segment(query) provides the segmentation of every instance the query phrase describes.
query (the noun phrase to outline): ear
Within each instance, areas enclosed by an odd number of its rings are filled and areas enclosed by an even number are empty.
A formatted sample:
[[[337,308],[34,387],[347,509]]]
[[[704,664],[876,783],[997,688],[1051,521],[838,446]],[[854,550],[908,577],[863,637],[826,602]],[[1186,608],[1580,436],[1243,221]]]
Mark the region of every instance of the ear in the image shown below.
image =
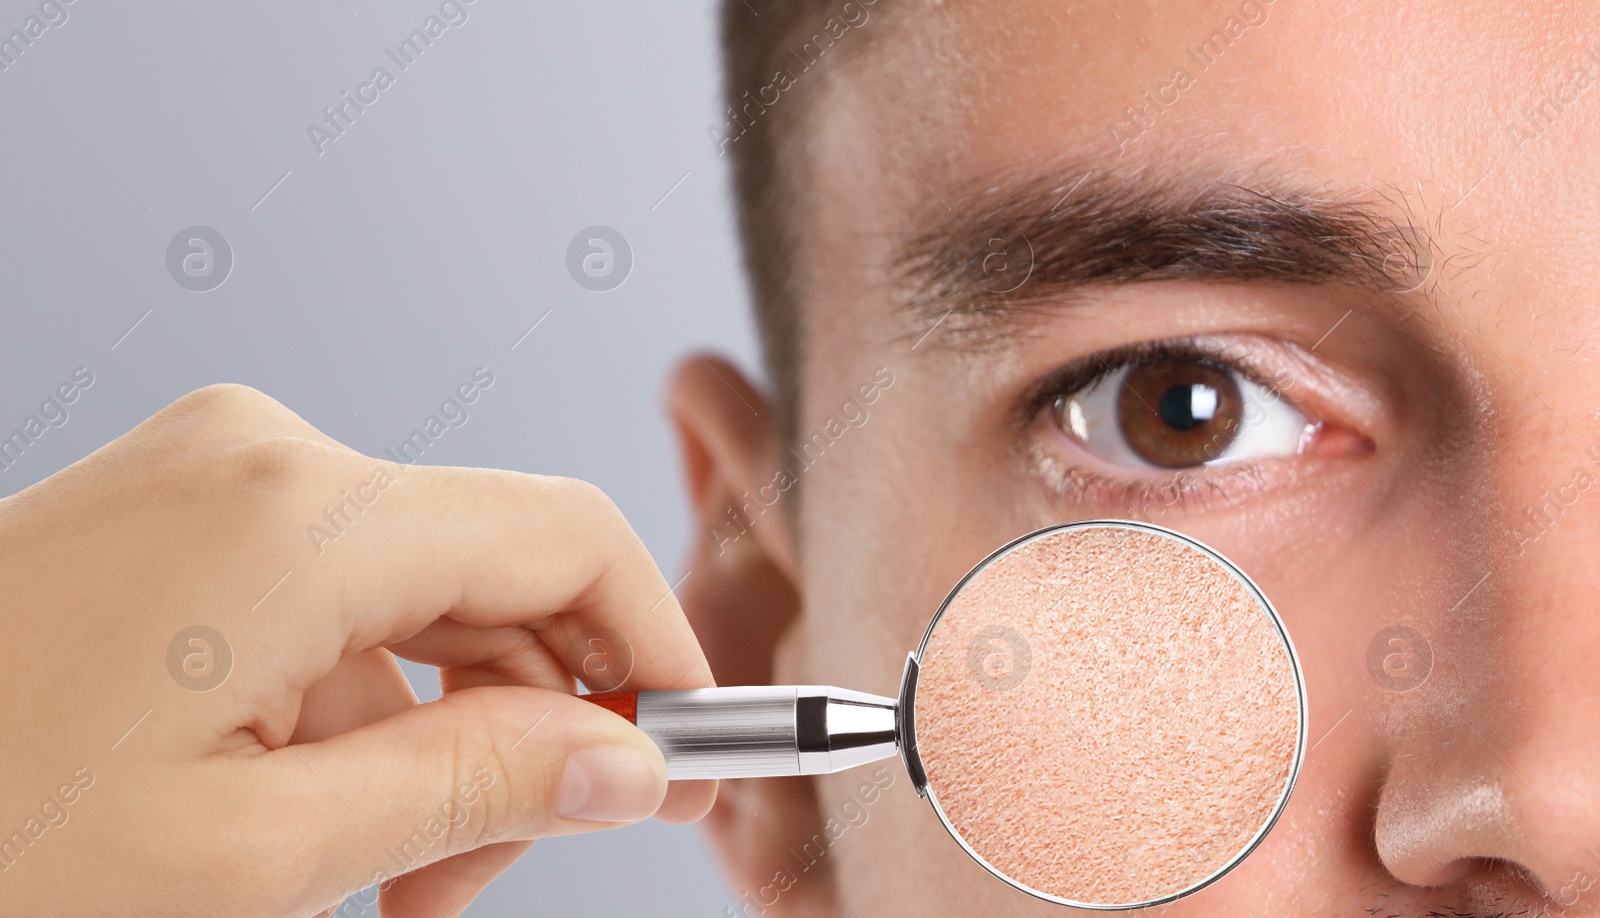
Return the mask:
[[[678,595],[720,685],[771,685],[775,656],[798,623],[801,605],[797,589],[797,558],[791,525],[796,497],[766,399],[733,364],[719,358],[693,358],[683,361],[670,380],[667,405],[678,432],[695,523],[688,571]],[[725,779],[705,824],[740,903],[729,914],[792,916],[828,914],[833,885],[823,870],[804,871],[789,849],[812,838],[821,822],[814,785],[809,778]]]

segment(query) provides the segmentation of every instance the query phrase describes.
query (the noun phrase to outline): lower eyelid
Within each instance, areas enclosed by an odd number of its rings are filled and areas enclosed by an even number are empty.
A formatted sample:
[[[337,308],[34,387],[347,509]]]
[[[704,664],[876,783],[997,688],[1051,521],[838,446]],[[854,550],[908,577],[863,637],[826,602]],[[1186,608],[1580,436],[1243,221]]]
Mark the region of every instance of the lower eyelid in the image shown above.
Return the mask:
[[[1132,518],[1144,518],[1174,509],[1203,510],[1216,504],[1240,498],[1264,485],[1265,473],[1259,463],[1244,461],[1150,476],[1124,478],[1099,472],[1049,453],[1048,448],[1041,444],[1033,450],[1032,463],[1045,481],[1045,485],[1061,499],[1073,504]]]

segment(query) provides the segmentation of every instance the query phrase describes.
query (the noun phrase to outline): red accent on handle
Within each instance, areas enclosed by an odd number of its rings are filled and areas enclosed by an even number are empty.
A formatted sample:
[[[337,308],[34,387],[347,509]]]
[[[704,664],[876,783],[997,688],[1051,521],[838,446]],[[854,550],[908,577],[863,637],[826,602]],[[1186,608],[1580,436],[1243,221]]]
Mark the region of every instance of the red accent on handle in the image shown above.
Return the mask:
[[[609,692],[607,693],[592,693],[578,696],[588,701],[615,713],[632,723],[637,724],[637,692]]]

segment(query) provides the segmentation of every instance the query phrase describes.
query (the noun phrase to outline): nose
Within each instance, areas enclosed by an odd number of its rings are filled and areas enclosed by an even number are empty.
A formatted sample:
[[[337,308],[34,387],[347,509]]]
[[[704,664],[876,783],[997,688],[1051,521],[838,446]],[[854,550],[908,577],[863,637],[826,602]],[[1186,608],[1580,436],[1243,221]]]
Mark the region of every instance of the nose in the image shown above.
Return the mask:
[[[1578,477],[1571,472],[1588,457],[1576,457],[1566,470],[1553,471],[1560,507],[1535,503],[1507,511],[1523,524],[1498,554],[1485,552],[1486,578],[1448,615],[1437,615],[1433,647],[1436,671],[1429,683],[1390,707],[1393,751],[1376,813],[1375,838],[1380,859],[1397,879],[1421,887],[1464,887],[1470,883],[1532,891],[1548,907],[1553,901],[1563,915],[1600,915],[1600,601],[1600,487],[1577,486],[1600,481],[1600,469],[1591,463]],[[1554,484],[1538,493],[1557,495]]]

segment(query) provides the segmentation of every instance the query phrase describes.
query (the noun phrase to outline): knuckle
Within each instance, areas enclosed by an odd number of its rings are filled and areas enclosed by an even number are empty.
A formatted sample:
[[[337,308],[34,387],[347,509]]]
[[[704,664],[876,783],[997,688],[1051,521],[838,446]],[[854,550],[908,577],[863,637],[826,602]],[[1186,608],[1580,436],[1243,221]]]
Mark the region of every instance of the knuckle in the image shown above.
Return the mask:
[[[585,481],[580,478],[565,478],[566,486],[571,494],[571,499],[588,520],[593,520],[614,533],[632,533],[632,528],[622,514],[622,510],[611,497],[591,481]]]
[[[275,436],[248,442],[228,449],[221,467],[223,477],[229,484],[255,490],[292,491],[319,480],[343,458],[339,450],[322,443],[296,436]]]
[[[179,398],[168,408],[173,414],[186,416],[195,415],[210,417],[220,416],[229,417],[266,412],[288,412],[287,408],[274,399],[254,388],[242,384],[222,383],[207,386],[193,391]]]
[[[529,837],[544,822],[541,817],[547,796],[545,772],[550,769],[549,757],[540,753],[534,737],[512,749],[517,736],[527,730],[527,725],[484,703],[479,712],[491,729],[472,738],[458,738],[451,765],[451,818],[447,820],[450,850],[458,852],[497,842]]]
[[[582,518],[597,521],[610,530],[625,529],[629,527],[620,509],[610,496],[598,486],[585,480],[573,478],[549,478],[550,485]]]
[[[145,434],[140,441],[151,458],[176,469],[181,474],[193,474],[196,465],[209,463],[231,448],[248,443],[271,431],[289,429],[304,423],[279,402],[251,387],[235,384],[215,384],[187,393],[159,411],[141,428]]]
[[[508,762],[497,747],[491,747],[483,761],[473,767],[458,770],[452,797],[459,817],[450,821],[452,850],[461,851],[507,839],[515,833],[519,820],[515,811],[513,795],[507,792]]]
[[[566,477],[552,477],[545,480],[551,488],[575,503],[587,508],[604,509],[614,509],[615,505],[607,494],[598,486],[586,480]]]

